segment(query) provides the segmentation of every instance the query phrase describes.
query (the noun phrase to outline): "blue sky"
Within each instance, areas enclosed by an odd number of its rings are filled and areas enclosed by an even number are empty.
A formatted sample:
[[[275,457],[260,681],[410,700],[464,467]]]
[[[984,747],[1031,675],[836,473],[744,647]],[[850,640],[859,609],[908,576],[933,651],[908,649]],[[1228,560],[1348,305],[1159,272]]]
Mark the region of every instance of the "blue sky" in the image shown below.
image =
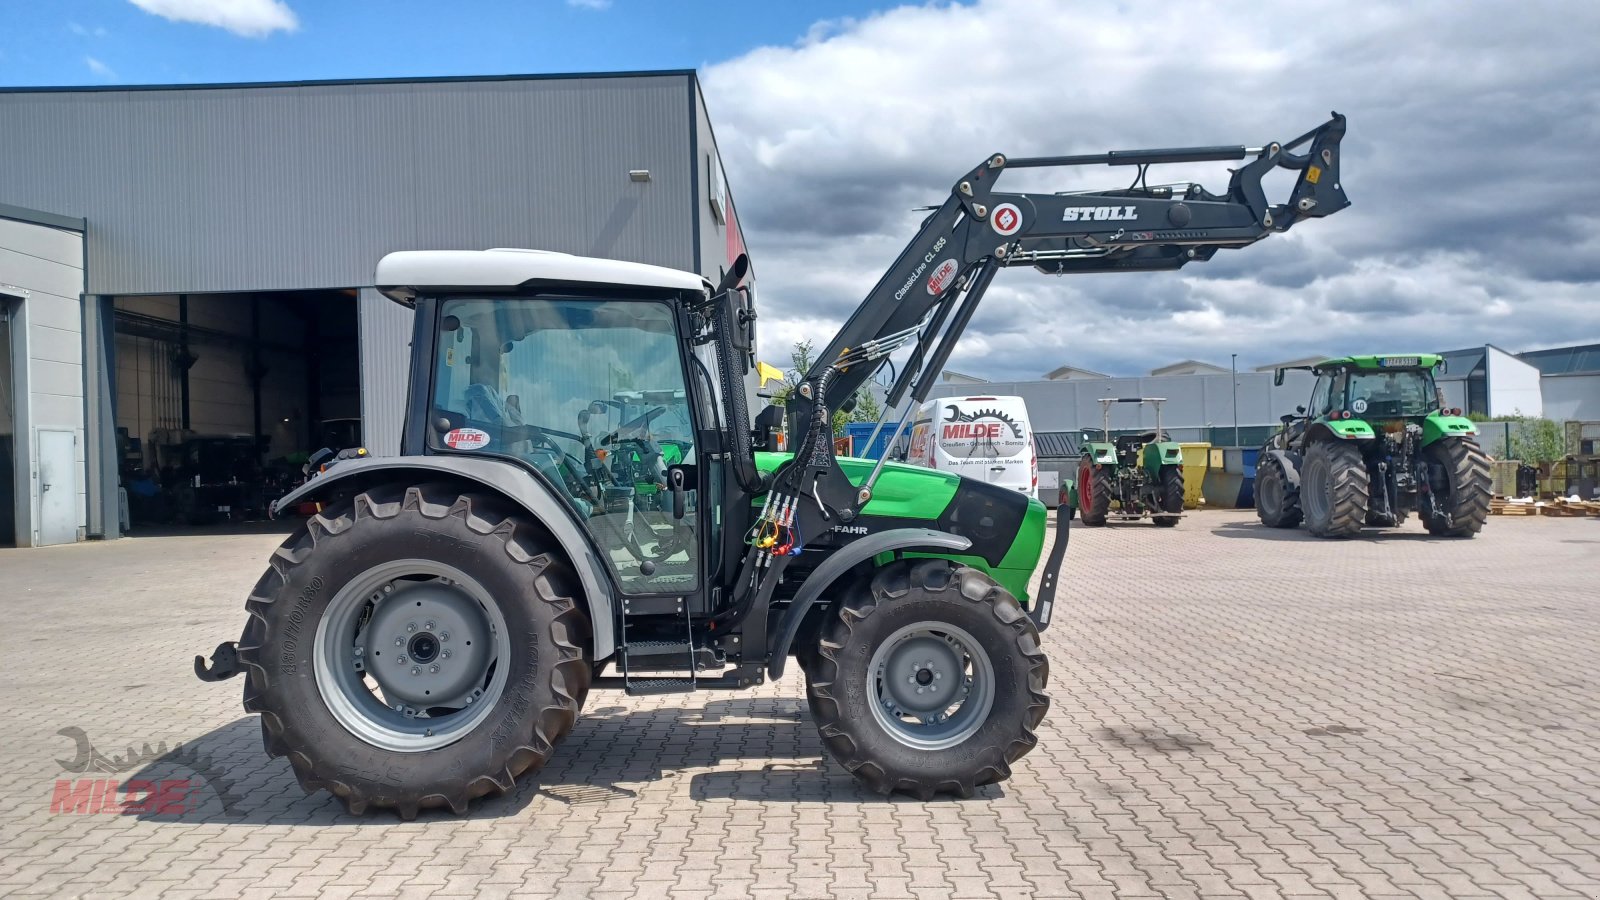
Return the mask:
[[[163,18],[124,0],[0,0],[0,84],[13,86],[176,83],[557,72],[702,67],[738,55],[758,45],[795,43],[819,20],[858,16],[895,4],[828,0],[801,2],[739,2],[735,0],[653,0],[489,2],[482,0],[386,0],[379,2],[324,0],[290,3],[298,27],[249,38],[218,27]]]

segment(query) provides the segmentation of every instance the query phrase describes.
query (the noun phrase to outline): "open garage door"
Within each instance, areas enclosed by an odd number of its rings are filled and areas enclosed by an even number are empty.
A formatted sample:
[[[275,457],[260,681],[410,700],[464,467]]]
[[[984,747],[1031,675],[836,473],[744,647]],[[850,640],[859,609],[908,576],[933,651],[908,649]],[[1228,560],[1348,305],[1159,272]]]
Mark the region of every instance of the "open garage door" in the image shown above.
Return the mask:
[[[361,393],[356,291],[352,290],[309,291],[116,297],[113,302],[116,339],[116,413],[119,477],[127,492],[131,528],[200,527],[264,519],[266,505],[302,480],[301,468],[309,454],[323,446],[360,444]]]

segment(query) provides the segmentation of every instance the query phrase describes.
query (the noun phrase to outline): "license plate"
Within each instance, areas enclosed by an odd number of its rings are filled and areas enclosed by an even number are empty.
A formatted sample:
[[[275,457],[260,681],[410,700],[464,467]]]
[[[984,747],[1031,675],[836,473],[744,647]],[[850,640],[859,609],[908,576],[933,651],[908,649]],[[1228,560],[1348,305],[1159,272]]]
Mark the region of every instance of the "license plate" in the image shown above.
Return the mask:
[[[1415,367],[1419,365],[1419,358],[1414,356],[1409,357],[1384,357],[1379,360],[1380,367]]]

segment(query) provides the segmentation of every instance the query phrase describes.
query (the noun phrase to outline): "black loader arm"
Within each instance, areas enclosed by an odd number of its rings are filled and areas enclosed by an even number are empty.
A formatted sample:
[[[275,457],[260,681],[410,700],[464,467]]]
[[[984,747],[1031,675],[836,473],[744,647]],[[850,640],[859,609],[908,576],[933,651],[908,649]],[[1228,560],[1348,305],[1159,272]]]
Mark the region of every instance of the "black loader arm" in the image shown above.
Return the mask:
[[[1306,219],[1330,215],[1349,205],[1340,180],[1340,143],[1347,127],[1344,117],[1334,112],[1329,120],[1294,139],[1256,147],[1218,146],[1109,152],[1104,154],[1010,159],[995,153],[962,176],[828,345],[787,402],[795,457],[776,469],[758,527],[782,538],[768,542],[786,552],[757,551],[747,554],[740,593],[770,595],[776,578],[805,537],[852,520],[870,499],[882,462],[860,486],[849,483],[834,459],[831,419],[897,348],[911,345],[910,355],[887,394],[884,421],[909,397],[908,410],[925,399],[996,273],[1004,267],[1027,266],[1052,274],[1175,270],[1191,262],[1211,259],[1219,250],[1245,247]],[[1134,172],[1126,187],[1098,191],[1040,194],[999,192],[996,184],[1006,169],[1106,166]],[[1146,176],[1151,165],[1236,161],[1225,193],[1213,193],[1198,184],[1150,184]],[[1289,196],[1276,204],[1267,198],[1262,179],[1277,167],[1300,173]],[[898,440],[908,418],[902,414],[888,444]]]

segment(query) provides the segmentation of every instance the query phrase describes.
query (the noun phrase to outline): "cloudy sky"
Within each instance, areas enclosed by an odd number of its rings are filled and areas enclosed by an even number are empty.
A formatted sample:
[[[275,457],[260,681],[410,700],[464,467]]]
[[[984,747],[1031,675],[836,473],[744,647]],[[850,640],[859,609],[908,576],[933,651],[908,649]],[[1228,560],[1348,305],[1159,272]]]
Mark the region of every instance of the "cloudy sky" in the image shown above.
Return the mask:
[[[1063,363],[1127,375],[1185,357],[1250,366],[1323,352],[1440,349],[1490,342],[1514,350],[1600,340],[1600,60],[1600,4],[1592,0],[1368,4],[1001,0],[902,6],[856,2],[769,3],[602,0],[451,4],[398,0],[385,6],[305,0],[0,0],[0,84],[211,81],[698,67],[761,285],[766,356],[802,336],[824,342],[916,230],[920,207],[941,202],[956,175],[994,151],[1019,156],[1190,144],[1262,144],[1299,135],[1336,109],[1350,118],[1342,169],[1352,208],[1180,272],[1054,278],[1023,269],[1001,273],[950,366],[996,379],[1034,377]],[[1008,175],[1005,188],[1046,191],[1124,186],[1127,171],[1101,169],[1043,180],[1036,172]],[[1152,179],[1194,179],[1220,191],[1228,178],[1221,164],[1152,172]]]

